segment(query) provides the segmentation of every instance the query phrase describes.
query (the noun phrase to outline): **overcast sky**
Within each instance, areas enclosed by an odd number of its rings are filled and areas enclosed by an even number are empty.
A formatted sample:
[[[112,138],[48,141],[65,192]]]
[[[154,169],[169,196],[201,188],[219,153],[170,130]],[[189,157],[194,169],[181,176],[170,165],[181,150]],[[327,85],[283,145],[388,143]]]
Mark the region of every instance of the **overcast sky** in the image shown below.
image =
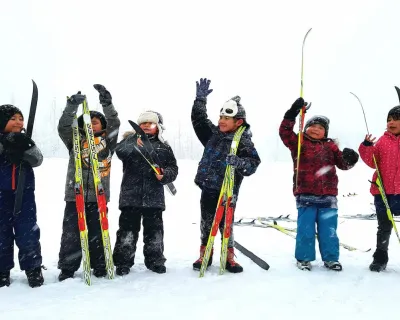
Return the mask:
[[[349,92],[355,92],[364,104],[371,133],[379,136],[384,132],[388,110],[399,102],[393,85],[400,86],[400,45],[398,40],[400,1],[341,0],[337,1],[250,1],[192,0],[146,1],[128,1],[70,0],[66,1],[22,0],[14,1],[0,0],[0,103],[16,103],[27,115],[32,90],[30,79],[34,79],[39,87],[39,106],[37,115],[44,119],[53,102],[61,109],[65,103],[65,97],[81,90],[88,95],[89,105],[97,106],[97,94],[91,85],[95,83],[104,84],[110,91],[123,122],[122,131],[128,128],[127,118],[135,120],[140,112],[148,108],[160,111],[164,116],[170,137],[176,135],[178,126],[185,135],[192,136],[190,112],[195,95],[195,81],[201,77],[209,77],[214,91],[208,98],[210,118],[216,122],[221,105],[233,95],[240,95],[251,125],[256,145],[264,159],[289,159],[289,153],[280,142],[277,131],[283,115],[300,93],[301,47],[304,35],[309,28],[313,28],[306,41],[304,73],[304,96],[306,101],[312,101],[313,106],[308,115],[323,114],[331,119],[330,136],[339,139],[343,147],[357,148],[366,132],[362,113],[357,101]],[[36,130],[46,126],[46,122],[38,120]]]

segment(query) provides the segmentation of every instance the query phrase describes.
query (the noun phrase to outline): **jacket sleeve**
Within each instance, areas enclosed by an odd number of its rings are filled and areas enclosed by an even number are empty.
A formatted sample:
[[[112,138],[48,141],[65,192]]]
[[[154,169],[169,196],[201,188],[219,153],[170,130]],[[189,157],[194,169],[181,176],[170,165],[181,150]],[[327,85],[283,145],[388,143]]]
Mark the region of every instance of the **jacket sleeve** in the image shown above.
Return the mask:
[[[111,104],[107,106],[103,106],[103,110],[107,123],[106,135],[108,142],[109,148],[112,153],[114,153],[115,149],[116,149],[119,131],[120,124],[120,120],[118,117],[118,113],[114,107],[113,104]]]
[[[194,102],[192,109],[191,119],[193,127],[197,136],[201,143],[202,143],[204,147],[212,136],[217,127],[208,119],[206,105],[206,100],[197,98]]]
[[[258,167],[261,162],[257,151],[254,146],[253,142],[249,139],[243,139],[239,145],[239,148],[237,154],[238,158],[239,157],[246,162],[242,169],[237,169],[236,171],[242,175],[245,176],[249,176],[256,172],[257,167]]]
[[[118,143],[115,148],[116,153],[119,159],[123,161],[129,158],[129,156],[133,153],[135,144],[134,137],[133,133],[129,135]]]
[[[41,165],[43,161],[43,156],[39,148],[36,145],[25,151],[23,156],[23,160],[30,164],[31,167],[37,167]]]
[[[355,164],[349,165],[343,158],[343,152],[341,151],[340,150],[336,143],[335,144],[332,140],[331,145],[331,149],[334,154],[335,164],[339,169],[344,170],[348,170],[354,167]]]
[[[296,122],[293,120],[287,119],[283,119],[280,126],[279,130],[279,134],[282,141],[286,147],[293,151],[297,150],[298,144],[298,135],[294,133],[293,129]]]
[[[379,148],[381,139],[379,139],[376,144],[371,146],[367,146],[362,143],[360,145],[358,150],[361,158],[364,162],[365,164],[374,169],[375,169],[375,162],[374,164],[373,156],[375,155],[376,160],[379,161]]]
[[[164,185],[170,183],[176,180],[178,173],[178,168],[176,159],[172,150],[170,146],[165,144],[165,146],[167,150],[167,155],[166,159],[167,159],[166,163],[163,168],[164,172],[163,173],[163,178],[159,181]]]
[[[61,139],[66,146],[68,150],[71,150],[73,146],[72,133],[72,124],[75,116],[77,112],[78,106],[76,105],[72,105],[67,102],[67,104],[59,121],[58,128],[58,132]]]

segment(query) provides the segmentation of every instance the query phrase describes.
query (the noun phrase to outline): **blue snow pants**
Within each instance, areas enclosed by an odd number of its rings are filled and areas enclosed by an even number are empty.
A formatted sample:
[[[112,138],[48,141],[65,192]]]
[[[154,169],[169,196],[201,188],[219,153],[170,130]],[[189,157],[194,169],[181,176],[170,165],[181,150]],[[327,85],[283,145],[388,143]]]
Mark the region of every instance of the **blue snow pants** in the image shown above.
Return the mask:
[[[14,240],[19,249],[18,257],[21,270],[30,270],[41,266],[42,262],[41,249],[39,240],[40,238],[40,230],[36,222],[36,207],[34,190],[30,189],[25,189],[24,191],[21,212],[17,217],[13,217],[13,213],[15,198],[15,191],[0,191],[0,272],[5,272],[11,270],[14,266]]]
[[[302,207],[298,208],[297,233],[296,240],[295,259],[303,261],[313,261],[316,257],[315,244],[316,234],[315,226],[317,223],[317,228],[319,248],[321,255],[323,261],[339,261],[339,240],[336,232],[338,221],[338,210],[335,208],[319,208],[315,206],[310,206],[308,207]]]

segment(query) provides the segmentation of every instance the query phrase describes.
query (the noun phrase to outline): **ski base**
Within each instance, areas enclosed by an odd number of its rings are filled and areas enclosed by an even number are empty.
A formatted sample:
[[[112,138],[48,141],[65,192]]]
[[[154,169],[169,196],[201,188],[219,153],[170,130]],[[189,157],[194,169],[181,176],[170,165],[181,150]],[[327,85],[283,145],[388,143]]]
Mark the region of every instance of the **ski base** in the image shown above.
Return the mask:
[[[269,270],[270,267],[268,263],[260,258],[252,252],[247,249],[241,245],[241,244],[236,241],[235,242],[234,247],[251,260],[257,265],[261,268],[265,270]]]

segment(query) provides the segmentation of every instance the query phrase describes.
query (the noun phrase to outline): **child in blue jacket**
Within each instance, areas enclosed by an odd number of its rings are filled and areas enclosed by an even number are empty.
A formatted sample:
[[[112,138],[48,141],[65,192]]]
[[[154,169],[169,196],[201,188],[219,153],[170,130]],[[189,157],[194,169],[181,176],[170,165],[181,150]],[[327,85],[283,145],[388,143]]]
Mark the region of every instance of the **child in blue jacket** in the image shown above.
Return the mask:
[[[224,103],[220,110],[218,126],[214,125],[208,118],[207,111],[207,96],[214,90],[209,88],[211,80],[201,79],[197,83],[196,98],[193,105],[191,117],[193,127],[198,138],[204,147],[204,152],[197,171],[195,182],[202,191],[200,200],[201,212],[201,222],[200,226],[201,236],[200,256],[193,264],[193,270],[199,270],[202,264],[208,239],[213,222],[227,164],[235,168],[235,184],[233,192],[235,201],[234,206],[235,208],[241,184],[244,177],[254,174],[261,161],[251,139],[250,126],[246,119],[246,113],[244,108],[240,103],[240,97],[236,96]],[[232,227],[228,244],[228,250],[226,270],[232,273],[239,273],[243,271],[242,266],[235,261],[233,232]],[[246,127],[238,146],[236,155],[229,153],[236,130],[242,126]],[[222,235],[225,221],[223,217],[219,226]],[[208,262],[208,266],[212,265],[213,251]]]
[[[1,105],[0,110],[0,287],[10,286],[10,271],[14,266],[14,240],[19,249],[18,257],[21,270],[25,271],[30,287],[40,287],[44,281],[41,269],[42,260],[40,242],[40,231],[36,221],[35,184],[35,176],[32,168],[41,165],[43,157],[40,151],[32,140],[23,132],[24,120],[22,113],[18,108],[12,105]],[[21,211],[14,214],[14,205],[18,178],[21,166],[24,166],[25,182],[24,186]]]

